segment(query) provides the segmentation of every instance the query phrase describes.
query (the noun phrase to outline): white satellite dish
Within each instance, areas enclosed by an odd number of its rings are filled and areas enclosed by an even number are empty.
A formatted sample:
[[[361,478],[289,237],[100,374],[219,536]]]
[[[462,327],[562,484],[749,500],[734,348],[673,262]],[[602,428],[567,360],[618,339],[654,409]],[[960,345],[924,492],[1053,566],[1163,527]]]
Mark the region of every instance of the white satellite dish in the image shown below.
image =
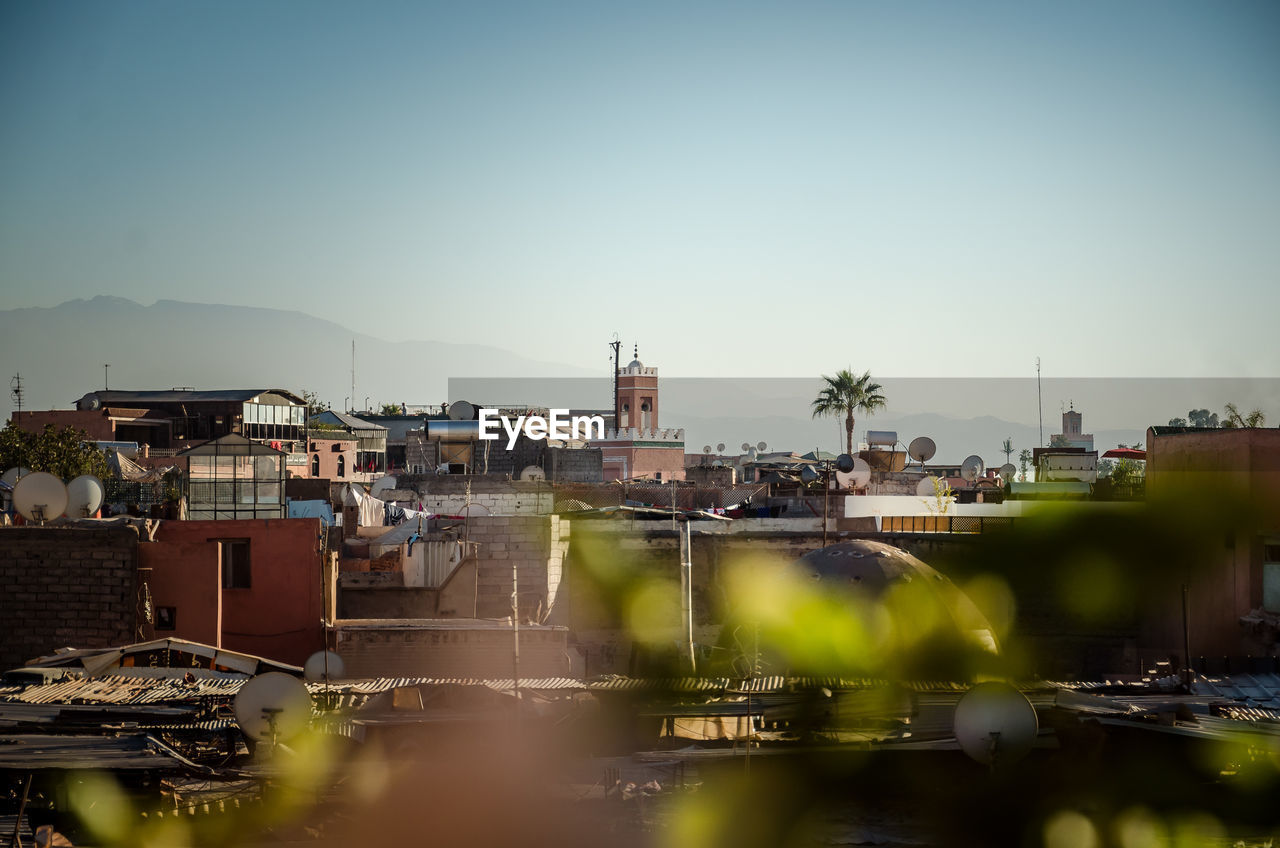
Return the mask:
[[[490,510],[482,504],[476,503],[471,503],[460,507],[451,513],[455,515],[467,517],[480,517],[490,515]]]
[[[449,419],[458,421],[471,420],[475,418],[475,408],[469,401],[461,400],[449,406],[448,413]]]
[[[33,472],[20,478],[14,487],[12,496],[14,507],[21,515],[30,521],[43,522],[63,516],[68,504],[68,493],[66,487],[59,478],[46,472]]]
[[[925,475],[918,483],[916,489],[917,495],[923,497],[934,497],[937,493],[935,487],[936,483],[940,478],[930,475]]]
[[[339,655],[331,651],[317,651],[308,658],[304,665],[304,676],[306,680],[314,682],[324,680],[326,676],[330,679],[342,679],[345,675],[345,663]]]
[[[741,450],[745,453],[751,449],[751,445],[747,442],[743,442],[741,446]]]
[[[536,465],[528,465],[519,473],[519,480],[526,482],[537,482],[544,481],[546,477],[545,471],[540,467]]]
[[[762,440],[757,443],[756,447],[758,451],[762,453],[767,450],[767,443]]]
[[[1038,720],[1034,707],[1022,693],[1007,683],[992,681],[977,684],[961,698],[956,707],[954,717],[954,730],[957,741],[968,756],[980,763],[1000,765],[1015,761],[1030,751],[1038,734]]]
[[[1012,480],[1017,471],[1017,469],[1015,465],[1011,463],[1006,463],[1001,466],[999,472],[1003,481],[1007,482]]]
[[[92,516],[101,507],[105,497],[105,487],[100,479],[92,475],[82,475],[73,479],[67,484],[68,502],[66,509],[67,516],[72,518]]]
[[[395,476],[386,475],[374,481],[369,490],[369,495],[376,498],[381,496],[385,492],[391,491],[396,488],[397,480]]]
[[[847,489],[855,487],[855,478],[853,473],[837,470],[834,475],[838,488]]]
[[[870,482],[871,476],[871,469],[868,463],[860,457],[853,457],[853,469],[848,473],[849,481],[847,487],[852,488],[863,488]]]
[[[704,454],[708,455],[712,453],[712,449],[710,445],[706,445],[703,449]]]
[[[936,444],[932,438],[925,436],[920,436],[912,440],[908,446],[908,453],[911,458],[921,463],[922,465],[934,456],[936,452]]]
[[[295,736],[306,727],[312,717],[312,703],[310,694],[302,680],[280,672],[270,672],[253,677],[244,683],[235,697],[233,705],[237,724],[247,737],[260,741],[286,740]]]
[[[971,483],[981,476],[986,467],[981,457],[975,455],[971,455],[962,462],[960,470],[962,478]]]
[[[724,461],[720,459],[717,459],[712,462],[712,467],[724,467]]]
[[[725,443],[718,443],[716,447],[717,453],[722,453],[725,451],[726,447]]]
[[[14,467],[7,470],[0,476],[0,480],[12,487],[15,485],[20,478],[31,473],[31,469],[24,467]]]

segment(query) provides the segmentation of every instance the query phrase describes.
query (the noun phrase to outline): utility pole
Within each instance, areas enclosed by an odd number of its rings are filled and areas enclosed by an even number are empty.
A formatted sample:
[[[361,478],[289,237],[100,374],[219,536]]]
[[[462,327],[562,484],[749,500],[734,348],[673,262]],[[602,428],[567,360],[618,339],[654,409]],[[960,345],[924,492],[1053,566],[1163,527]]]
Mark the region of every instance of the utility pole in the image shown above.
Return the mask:
[[[690,674],[696,674],[696,663],[694,647],[692,606],[691,521],[685,516],[679,531],[681,562],[681,611],[683,644],[682,649],[687,655],[688,669]]]
[[[1044,447],[1043,428],[1043,413],[1041,383],[1041,364],[1040,357],[1036,357],[1037,386],[1038,407],[1039,419],[1039,446]]]
[[[110,363],[104,365],[104,390],[109,390],[109,371]]]
[[[351,390],[350,401],[353,406],[356,397],[355,361],[355,341],[353,338],[351,349]]]

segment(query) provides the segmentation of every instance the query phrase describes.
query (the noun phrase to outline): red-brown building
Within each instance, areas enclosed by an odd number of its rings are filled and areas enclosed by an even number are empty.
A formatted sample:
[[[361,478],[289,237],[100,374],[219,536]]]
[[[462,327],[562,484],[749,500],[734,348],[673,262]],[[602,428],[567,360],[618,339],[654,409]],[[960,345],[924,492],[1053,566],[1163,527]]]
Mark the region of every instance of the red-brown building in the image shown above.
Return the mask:
[[[325,590],[333,576],[324,567],[320,519],[169,521],[160,523],[153,541],[139,544],[139,582],[146,584],[155,613],[152,631],[146,638],[175,637],[300,665],[324,644],[322,618],[326,615]]]
[[[1275,653],[1280,635],[1280,428],[1238,428],[1151,427],[1147,432],[1146,481],[1148,499],[1203,498],[1208,505],[1230,504],[1239,511],[1234,522],[1210,542],[1214,554],[1204,560],[1202,570],[1191,576],[1188,633],[1192,656],[1224,657]],[[1151,591],[1163,590],[1164,602],[1158,606],[1171,612],[1149,639],[1156,645],[1180,646],[1182,638],[1180,583],[1174,580]]]
[[[357,453],[358,441],[356,437],[346,432],[334,432],[312,430],[308,437],[308,475],[296,474],[291,468],[291,476],[308,476],[314,479],[349,481],[355,478],[357,467]]]
[[[606,431],[604,438],[591,441],[591,447],[602,450],[603,476],[604,481],[646,479],[665,482],[684,479],[684,429],[661,429],[658,417],[658,369],[644,366],[637,358],[617,372],[617,406],[615,413],[616,429]]]

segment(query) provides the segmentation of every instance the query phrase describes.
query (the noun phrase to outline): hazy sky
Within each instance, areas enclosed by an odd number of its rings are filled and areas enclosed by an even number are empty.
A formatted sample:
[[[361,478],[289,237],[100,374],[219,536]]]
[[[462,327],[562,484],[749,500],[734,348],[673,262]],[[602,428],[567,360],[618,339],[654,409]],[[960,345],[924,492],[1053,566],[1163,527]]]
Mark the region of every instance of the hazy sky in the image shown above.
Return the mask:
[[[46,305],[101,294],[294,308],[390,339],[481,341],[550,360],[600,367],[614,330],[668,375],[806,375],[846,366],[899,376],[1032,375],[1037,354],[1055,375],[1280,376],[1280,3],[1264,2],[929,3],[919,2],[658,3],[188,2],[11,2],[0,4],[0,308]]]

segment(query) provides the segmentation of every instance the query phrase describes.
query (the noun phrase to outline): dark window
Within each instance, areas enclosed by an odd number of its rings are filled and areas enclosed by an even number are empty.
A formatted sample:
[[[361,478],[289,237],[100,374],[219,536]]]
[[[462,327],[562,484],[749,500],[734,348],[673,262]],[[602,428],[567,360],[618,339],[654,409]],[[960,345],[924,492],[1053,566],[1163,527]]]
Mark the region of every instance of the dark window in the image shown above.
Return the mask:
[[[219,540],[220,552],[222,567],[222,588],[228,589],[251,588],[250,540]]]
[[[1280,563],[1280,544],[1264,544],[1264,561],[1274,563]]]
[[[337,477],[344,477],[346,472],[345,456],[340,455],[338,458],[337,467]]]
[[[168,606],[158,606],[156,610],[155,631],[174,631],[176,628],[176,607]]]
[[[311,469],[311,476],[314,478],[319,478],[320,474],[320,460],[318,454],[312,456]]]

